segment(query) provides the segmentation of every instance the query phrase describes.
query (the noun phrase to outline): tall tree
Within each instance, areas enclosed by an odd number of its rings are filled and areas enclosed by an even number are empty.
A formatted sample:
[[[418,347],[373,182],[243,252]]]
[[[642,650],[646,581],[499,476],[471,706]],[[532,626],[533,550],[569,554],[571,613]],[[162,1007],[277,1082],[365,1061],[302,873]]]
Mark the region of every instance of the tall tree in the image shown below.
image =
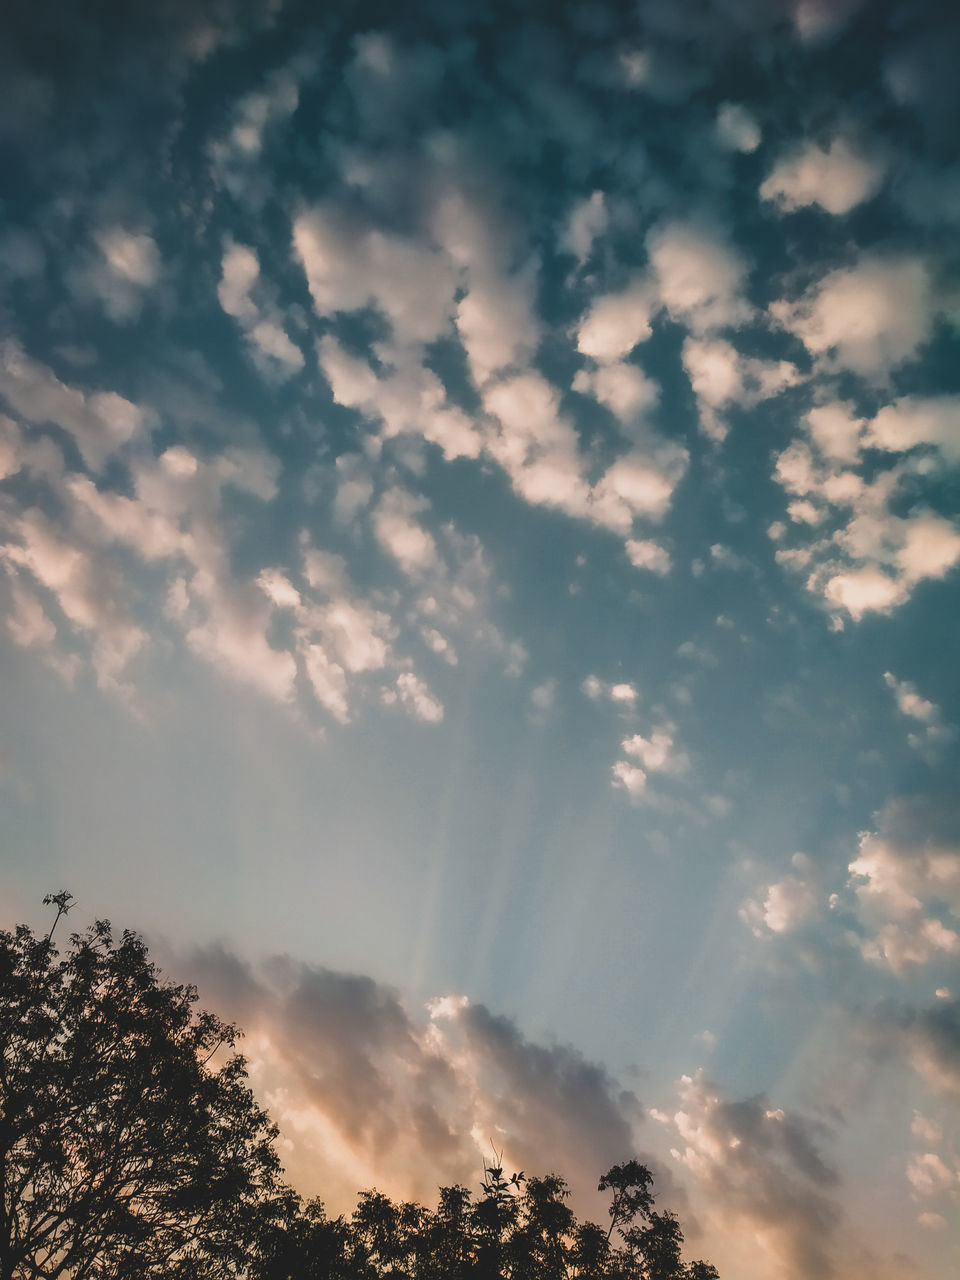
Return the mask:
[[[196,1012],[196,990],[161,980],[139,937],[126,931],[116,940],[108,923],[100,921],[84,934],[74,934],[61,957],[50,934],[40,938],[24,925],[0,938],[0,1280],[121,1280],[130,1277],[202,1280],[244,1273],[271,1212],[281,1217],[290,1210],[272,1143],[277,1132],[246,1086],[244,1061],[234,1050],[237,1031],[211,1014]],[[70,906],[70,894],[46,899],[57,907],[57,922]]]

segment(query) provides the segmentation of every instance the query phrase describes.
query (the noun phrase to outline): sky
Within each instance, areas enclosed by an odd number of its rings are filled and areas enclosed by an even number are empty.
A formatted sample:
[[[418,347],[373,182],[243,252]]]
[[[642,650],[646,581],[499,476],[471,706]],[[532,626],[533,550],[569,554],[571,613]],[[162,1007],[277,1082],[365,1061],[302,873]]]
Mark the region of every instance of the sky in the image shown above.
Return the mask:
[[[646,0],[625,4],[488,0],[310,5],[292,0],[160,0],[149,6],[14,1],[0,43],[0,768],[2,925],[43,921],[42,894],[69,888],[78,926],[100,916],[142,931],[166,972],[197,983],[205,1004],[244,1026],[252,1083],[279,1123],[288,1176],[339,1213],[364,1185],[431,1201],[440,1183],[477,1183],[484,1159],[568,1178],[578,1213],[597,1213],[596,1178],[616,1160],[645,1158],[698,1255],[738,1280],[932,1280],[960,1270],[960,826],[956,633],[960,571],[960,96],[957,9],[920,0]]]

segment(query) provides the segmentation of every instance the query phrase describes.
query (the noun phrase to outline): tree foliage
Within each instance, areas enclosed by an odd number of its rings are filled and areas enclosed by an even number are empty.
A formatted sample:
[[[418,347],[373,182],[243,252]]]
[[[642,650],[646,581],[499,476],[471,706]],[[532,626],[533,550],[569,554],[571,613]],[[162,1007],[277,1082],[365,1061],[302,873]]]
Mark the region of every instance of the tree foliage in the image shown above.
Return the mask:
[[[682,1232],[674,1214],[655,1211],[651,1172],[635,1159],[610,1169],[598,1189],[611,1192],[608,1227],[576,1221],[562,1177],[508,1175],[497,1157],[485,1168],[478,1197],[462,1186],[442,1187],[436,1209],[391,1200],[376,1190],[363,1191],[353,1215],[329,1220],[319,1200],[306,1203],[283,1182],[274,1144],[277,1131],[246,1085],[244,1060],[236,1051],[237,1029],[196,1008],[196,990],[162,980],[138,935],[125,931],[118,939],[103,920],[71,939],[62,957],[52,941],[57,924],[70,907],[70,894],[47,898],[57,909],[54,927],[42,938],[23,925],[0,938],[0,1280],[124,1280],[129,1277],[207,1280],[567,1280],[718,1280],[709,1263],[681,1261]]]
[[[0,935],[0,1180],[0,1280],[29,1277],[200,1277],[242,1273],[248,1262],[246,1249],[265,1215],[285,1195],[273,1142],[277,1132],[244,1083],[244,1060],[232,1051],[237,1031],[211,1014],[194,1012],[195,990],[161,981],[139,937],[126,931],[118,940],[102,920],[83,935],[73,934],[67,954],[59,957],[50,934],[40,939],[24,926]],[[69,899],[57,894],[58,919]]]

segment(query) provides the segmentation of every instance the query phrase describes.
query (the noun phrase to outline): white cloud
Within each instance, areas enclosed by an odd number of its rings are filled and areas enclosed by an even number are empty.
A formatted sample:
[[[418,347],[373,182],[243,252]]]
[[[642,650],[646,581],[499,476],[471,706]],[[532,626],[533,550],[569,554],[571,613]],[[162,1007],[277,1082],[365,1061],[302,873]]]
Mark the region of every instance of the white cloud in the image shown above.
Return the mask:
[[[266,376],[289,377],[301,370],[305,363],[303,353],[290,338],[280,322],[278,310],[271,302],[265,288],[261,286],[259,261],[253,249],[230,241],[224,251],[217,296],[224,311],[238,321],[251,347],[256,364]]]
[[[67,284],[81,303],[97,300],[111,320],[119,323],[135,318],[142,306],[147,292],[157,284],[161,275],[162,264],[157,244],[150,235],[116,226],[104,226],[94,231],[93,238],[96,248],[85,255],[66,273]]]
[[[920,727],[908,734],[908,743],[915,749],[935,760],[939,748],[956,738],[956,729],[951,725],[945,723],[940,708],[934,703],[920,696],[915,685],[906,681],[900,681],[889,671],[883,674],[885,683],[893,691],[897,706],[901,714],[917,722]]]
[[[333,503],[333,514],[336,521],[343,525],[350,525],[358,514],[369,505],[374,489],[373,481],[367,460],[360,455],[350,454],[341,454],[337,459],[335,465],[335,476],[336,490]]]
[[[716,126],[717,135],[723,145],[733,150],[750,153],[756,150],[762,139],[761,129],[753,114],[741,104],[726,102],[721,104],[717,111]]]
[[[498,420],[501,429],[488,448],[510,477],[515,491],[530,504],[554,506],[577,518],[586,519],[620,534],[630,534],[635,517],[659,520],[667,511],[674,489],[686,467],[687,452],[665,441],[646,453],[633,452],[616,459],[592,486],[587,479],[587,459],[580,454],[577,432],[560,413],[557,392],[540,374],[530,372],[491,386],[484,394],[485,410]]]
[[[688,337],[684,342],[682,355],[683,363],[698,401],[702,429],[711,438],[721,440],[725,437],[727,428],[721,413],[731,407],[751,407],[778,394],[801,379],[795,364],[785,360],[776,361],[741,355],[726,339]]]
[[[0,557],[15,574],[26,571],[53,599],[71,630],[90,639],[92,662],[100,688],[125,694],[130,690],[123,680],[125,668],[146,643],[147,635],[123,602],[128,593],[119,567],[105,556],[91,553],[77,542],[64,536],[39,510],[30,509],[7,524],[11,540],[0,548]],[[54,635],[43,621],[43,609],[30,604],[31,592],[19,597],[19,618],[13,618],[14,638],[21,642],[37,643],[52,656]],[[64,657],[61,661],[69,667],[71,661]]]
[[[264,130],[270,124],[291,116],[299,104],[299,91],[297,81],[289,70],[272,76],[266,88],[246,95],[238,102],[233,112],[234,120],[231,130],[224,141],[213,148],[216,158],[222,162],[227,159],[224,148],[234,153],[234,157],[253,158],[261,152]]]
[[[828,603],[844,610],[856,621],[869,612],[888,613],[908,600],[915,586],[923,580],[943,578],[960,560],[960,536],[948,521],[928,512],[904,519],[883,512],[877,516],[868,511],[853,518],[847,529],[836,535],[835,543],[858,558],[876,561],[856,568],[832,572],[829,563],[810,578],[810,586],[821,589]]]
[[[666,576],[671,572],[672,564],[670,555],[664,546],[654,540],[627,540],[625,547],[629,561],[634,567],[646,570],[661,576]]]
[[[411,672],[404,672],[397,677],[396,688],[400,703],[414,718],[426,723],[439,723],[444,717],[444,707],[421,679]]]
[[[405,490],[394,487],[383,495],[373,514],[373,526],[375,534],[382,547],[393,556],[405,573],[412,575],[421,575],[437,568],[439,561],[436,543],[432,535],[426,531],[415,517],[427,508],[426,500],[416,497]]]
[[[590,257],[597,239],[606,231],[609,217],[603,191],[594,191],[590,196],[578,202],[571,210],[565,227],[559,239],[560,248],[574,256],[582,266]]]
[[[550,678],[538,684],[531,689],[529,697],[530,709],[530,718],[536,723],[544,723],[550,716],[555,709],[557,698],[557,680]]]
[[[600,362],[620,361],[637,345],[652,336],[651,320],[656,307],[656,297],[648,281],[642,276],[637,276],[628,287],[618,292],[600,295],[593,300],[577,331],[577,347],[582,354]]]
[[[624,790],[632,797],[638,797],[645,791],[647,778],[644,770],[631,764],[627,761],[622,760],[616,762],[612,767],[613,785]]]
[[[592,370],[579,370],[573,382],[573,389],[584,394],[591,394],[609,409],[620,422],[627,436],[639,436],[644,417],[659,403],[660,387],[635,364],[617,361]]]
[[[759,189],[761,198],[775,203],[781,211],[790,212],[816,203],[832,215],[843,215],[877,193],[884,176],[885,166],[877,157],[869,157],[842,137],[836,137],[824,148],[810,142],[782,156]]]
[[[621,747],[626,755],[639,759],[647,773],[660,772],[671,774],[681,774],[687,772],[690,766],[689,758],[686,753],[675,749],[675,729],[673,725],[666,724],[655,727],[647,738],[637,733],[623,740]]]
[[[203,603],[202,616],[188,626],[185,638],[190,649],[223,673],[282,703],[293,701],[296,666],[293,656],[272,646],[266,634],[270,623],[270,611],[245,584],[235,584],[223,579],[218,581],[197,572],[188,585],[192,602]]]
[[[804,42],[817,43],[836,35],[848,22],[852,16],[863,4],[865,0],[792,0],[793,20],[798,35]]]
[[[609,697],[613,702],[623,704],[632,704],[637,700],[638,692],[632,684],[625,682],[620,682],[610,685],[607,691]]]
[[[100,470],[109,457],[139,434],[145,425],[143,412],[138,406],[114,392],[87,393],[61,382],[48,367],[28,357],[18,342],[8,339],[0,343],[0,392],[20,415],[35,425],[54,424],[73,436],[85,464],[93,470]]]
[[[331,659],[321,644],[307,643],[300,648],[306,674],[317,702],[341,723],[347,723],[350,718],[348,691],[346,675],[342,667]]]
[[[960,533],[952,522],[924,507],[916,479],[935,475],[952,460],[952,396],[926,401],[904,396],[881,409],[871,422],[859,420],[848,402],[831,402],[810,410],[802,423],[811,443],[800,437],[776,457],[776,479],[794,497],[787,510],[795,526],[815,527],[830,519],[836,526],[804,547],[780,547],[777,561],[804,573],[807,589],[822,595],[838,620],[844,612],[856,621],[871,612],[888,613],[908,601],[919,582],[946,577],[960,560]],[[907,456],[883,470],[866,466],[862,450],[868,446],[888,452],[901,452],[926,445],[925,456]]]
[[[944,1162],[935,1151],[911,1155],[907,1165],[907,1178],[916,1194],[922,1197],[932,1197],[951,1189],[957,1184],[958,1176]]]
[[[360,411],[369,419],[382,424],[382,434],[386,439],[405,434],[419,437],[439,446],[445,458],[477,457],[483,447],[484,437],[477,424],[459,408],[449,403],[442,382],[432,371],[424,367],[416,354],[405,351],[383,351],[382,355],[396,361],[381,373],[376,373],[367,361],[351,355],[331,336],[327,335],[317,343],[318,360],[337,402]]]
[[[100,231],[95,238],[111,270],[118,276],[132,284],[146,288],[154,285],[160,276],[161,260],[156,243],[148,234],[134,233],[115,227]]]
[[[272,320],[260,320],[251,329],[249,333],[250,340],[263,356],[273,361],[285,371],[294,373],[303,368],[305,363],[302,351],[296,346],[282,327]]]
[[[297,109],[300,97],[299,82],[314,70],[314,60],[308,52],[302,52],[285,67],[268,75],[261,87],[239,99],[230,113],[230,121],[224,133],[210,144],[209,153],[214,181],[227,189],[234,198],[256,208],[263,204],[269,192],[270,181],[259,164],[266,138],[285,124]]]
[[[584,680],[581,686],[582,692],[595,701],[605,697],[618,705],[632,706],[636,703],[640,695],[635,686],[625,681],[611,683],[603,681],[593,674],[589,674]]]
[[[221,264],[221,277],[217,291],[221,306],[226,313],[239,320],[253,322],[259,313],[249,294],[259,278],[260,269],[258,257],[249,247],[232,243],[225,249]]]
[[[925,1211],[917,1215],[917,1224],[926,1230],[934,1230],[938,1231],[943,1230],[947,1227],[947,1221],[940,1213]]]
[[[864,255],[855,266],[833,270],[796,302],[779,301],[770,305],[770,314],[782,326],[797,336],[825,371],[846,369],[883,383],[891,370],[916,357],[919,347],[928,339],[936,309],[927,268],[918,257]]]
[[[539,341],[540,329],[534,306],[534,272],[529,269],[513,275],[473,272],[469,289],[456,307],[456,324],[476,386],[483,387],[493,375],[512,367],[524,365],[535,352]]]
[[[749,317],[749,309],[741,293],[747,270],[745,262],[716,226],[689,221],[678,221],[663,224],[648,232],[646,242],[659,300],[672,319],[685,324],[696,334],[704,334],[716,329],[741,323]]]
[[[860,443],[864,425],[863,420],[856,416],[851,403],[834,401],[811,409],[806,415],[804,421],[811,437],[824,457],[841,462],[852,463],[858,461],[860,454]]]
[[[943,1129],[928,1117],[915,1109],[911,1126],[911,1135],[920,1141],[928,1145],[937,1144],[943,1139]]]
[[[770,934],[784,934],[793,932],[813,918],[820,909],[820,894],[815,883],[806,875],[791,874],[768,886],[761,897],[748,899],[740,909],[740,915],[758,938]]]
[[[22,447],[23,443],[22,434],[16,423],[5,415],[0,414],[0,481],[16,474],[22,468]]]
[[[301,595],[281,570],[273,569],[264,569],[258,576],[257,581],[261,588],[278,608],[298,608],[301,603]]]
[[[939,958],[960,956],[960,847],[931,837],[922,816],[903,806],[892,806],[882,815],[879,830],[862,834],[858,856],[848,865],[852,886],[866,931],[861,946],[864,958],[899,975]]]
[[[927,446],[938,451],[947,463],[960,463],[960,395],[944,395],[936,397],[907,396],[899,398],[880,409],[869,425],[866,435],[866,443],[873,447],[892,452],[906,451],[918,446]]]
[[[55,624],[45,610],[41,601],[35,593],[29,589],[12,566],[6,564],[12,600],[12,608],[5,620],[7,630],[14,643],[37,654],[68,683],[73,681],[80,667],[80,659],[77,654],[65,652]]]
[[[294,221],[293,236],[294,250],[305,272],[316,311],[320,317],[374,306],[389,320],[395,337],[401,344],[433,341],[448,329],[453,317],[457,272],[445,253],[415,240],[379,230],[360,217],[350,215],[343,209],[330,204],[320,205],[299,215]]]

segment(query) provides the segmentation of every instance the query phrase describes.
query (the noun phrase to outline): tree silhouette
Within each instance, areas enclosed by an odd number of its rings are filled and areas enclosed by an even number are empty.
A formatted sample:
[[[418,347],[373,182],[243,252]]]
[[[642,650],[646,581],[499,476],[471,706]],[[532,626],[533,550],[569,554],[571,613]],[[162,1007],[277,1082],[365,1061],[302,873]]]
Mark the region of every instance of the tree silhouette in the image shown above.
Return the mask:
[[[462,1186],[441,1188],[436,1210],[364,1190],[352,1216],[329,1220],[319,1200],[306,1203],[283,1182],[274,1144],[278,1132],[246,1086],[244,1060],[235,1051],[237,1029],[196,1008],[196,991],[161,979],[139,936],[126,931],[116,940],[108,923],[99,920],[84,934],[73,933],[62,957],[52,938],[73,900],[62,892],[44,900],[57,909],[49,934],[39,938],[25,925],[0,938],[0,1280],[389,1280],[719,1280],[711,1264],[681,1262],[682,1231],[673,1213],[655,1211],[651,1172],[635,1159],[613,1167],[600,1180],[599,1189],[612,1192],[609,1228],[575,1220],[562,1177],[506,1174],[499,1155],[485,1168],[478,1199]]]
[[[139,937],[127,931],[116,941],[108,923],[100,921],[84,934],[72,934],[66,955],[58,955],[51,933],[39,939],[26,925],[0,935],[0,1280],[32,1277],[117,1280],[126,1277],[200,1278],[242,1273],[271,1204],[283,1213],[283,1190],[273,1143],[276,1131],[245,1085],[244,1060],[233,1051],[237,1031],[209,1013],[195,1013],[195,990],[161,981]],[[49,899],[58,909],[54,927],[70,905],[70,895],[58,894]]]

